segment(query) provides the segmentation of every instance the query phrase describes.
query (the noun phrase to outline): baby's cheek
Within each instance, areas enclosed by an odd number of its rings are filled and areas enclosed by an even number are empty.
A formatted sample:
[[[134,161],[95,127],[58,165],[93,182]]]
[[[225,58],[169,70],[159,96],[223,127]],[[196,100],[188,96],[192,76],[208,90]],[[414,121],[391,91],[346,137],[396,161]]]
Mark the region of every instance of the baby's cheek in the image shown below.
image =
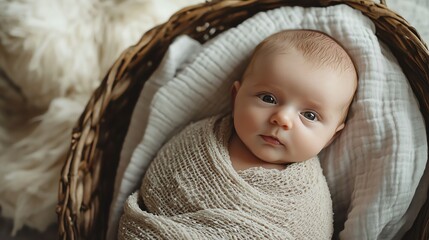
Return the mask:
[[[311,151],[313,156],[311,157],[315,156],[320,153],[320,152],[325,146],[327,142],[325,138],[318,136],[320,137],[316,139],[318,140],[315,140],[311,147],[312,147]]]
[[[308,159],[317,155],[322,149],[324,145],[325,140],[320,135],[314,134],[306,134],[306,135],[300,137],[300,143],[302,154],[304,155],[303,159],[304,158]]]

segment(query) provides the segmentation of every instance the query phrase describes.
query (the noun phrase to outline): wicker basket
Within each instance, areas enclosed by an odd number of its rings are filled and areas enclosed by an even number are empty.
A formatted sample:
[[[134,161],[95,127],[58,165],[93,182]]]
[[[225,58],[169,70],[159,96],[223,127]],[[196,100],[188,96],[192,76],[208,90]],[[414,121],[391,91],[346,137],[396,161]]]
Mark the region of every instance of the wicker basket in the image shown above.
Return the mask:
[[[169,21],[150,30],[142,37],[138,44],[127,49],[114,64],[100,86],[93,94],[73,131],[70,149],[62,170],[59,188],[59,200],[57,209],[59,224],[59,234],[61,239],[105,239],[109,207],[111,203],[115,176],[121,150],[133,110],[144,83],[156,68],[170,44],[177,35],[186,34],[202,43],[208,40],[259,12],[283,6],[322,7],[339,4],[346,4],[360,11],[375,22],[377,37],[387,44],[398,60],[404,71],[419,102],[421,111],[425,119],[426,128],[429,129],[429,95],[424,93],[429,93],[429,51],[417,32],[400,16],[389,10],[382,0],[380,4],[369,0],[231,0],[227,1],[213,1],[183,9],[171,17]],[[406,239],[429,239],[429,210],[427,200],[412,228],[407,234]]]

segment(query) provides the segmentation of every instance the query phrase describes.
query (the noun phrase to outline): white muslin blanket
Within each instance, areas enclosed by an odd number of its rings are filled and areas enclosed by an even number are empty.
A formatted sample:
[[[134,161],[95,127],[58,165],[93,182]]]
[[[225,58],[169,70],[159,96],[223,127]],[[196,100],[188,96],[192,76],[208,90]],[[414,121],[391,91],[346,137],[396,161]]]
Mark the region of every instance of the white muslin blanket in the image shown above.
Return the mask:
[[[332,204],[328,187],[317,157],[298,163],[290,164],[285,170],[269,169],[258,167],[236,172],[232,166],[228,151],[228,144],[233,129],[231,116],[224,117],[215,116],[190,125],[165,145],[161,149],[146,173],[139,192],[129,197],[125,205],[125,210],[120,222],[119,239],[303,239],[331,239],[333,231],[333,219]],[[148,211],[144,211],[138,204],[141,197]]]

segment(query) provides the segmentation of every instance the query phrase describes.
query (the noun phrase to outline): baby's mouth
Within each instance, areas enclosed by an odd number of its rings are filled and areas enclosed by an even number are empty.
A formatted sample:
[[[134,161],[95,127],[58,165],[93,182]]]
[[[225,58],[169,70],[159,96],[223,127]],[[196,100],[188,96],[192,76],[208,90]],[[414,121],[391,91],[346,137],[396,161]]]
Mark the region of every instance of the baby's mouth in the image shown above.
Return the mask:
[[[261,135],[262,139],[266,142],[273,145],[284,145],[276,138],[271,136]]]

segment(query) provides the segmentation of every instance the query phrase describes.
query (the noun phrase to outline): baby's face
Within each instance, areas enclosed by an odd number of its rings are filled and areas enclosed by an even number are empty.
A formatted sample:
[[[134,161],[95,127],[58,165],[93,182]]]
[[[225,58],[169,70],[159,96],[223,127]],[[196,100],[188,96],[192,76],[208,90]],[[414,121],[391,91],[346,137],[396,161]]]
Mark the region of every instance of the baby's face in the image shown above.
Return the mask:
[[[241,83],[235,81],[234,86],[236,93],[234,101],[234,124],[237,135],[247,148],[257,157],[266,162],[278,164],[304,161],[315,156],[332,141],[336,133],[344,127],[343,120],[354,94],[355,88],[355,72],[349,71],[333,70],[324,66],[315,66],[297,51],[291,49],[288,53],[259,58],[254,64],[250,73],[245,75]]]

